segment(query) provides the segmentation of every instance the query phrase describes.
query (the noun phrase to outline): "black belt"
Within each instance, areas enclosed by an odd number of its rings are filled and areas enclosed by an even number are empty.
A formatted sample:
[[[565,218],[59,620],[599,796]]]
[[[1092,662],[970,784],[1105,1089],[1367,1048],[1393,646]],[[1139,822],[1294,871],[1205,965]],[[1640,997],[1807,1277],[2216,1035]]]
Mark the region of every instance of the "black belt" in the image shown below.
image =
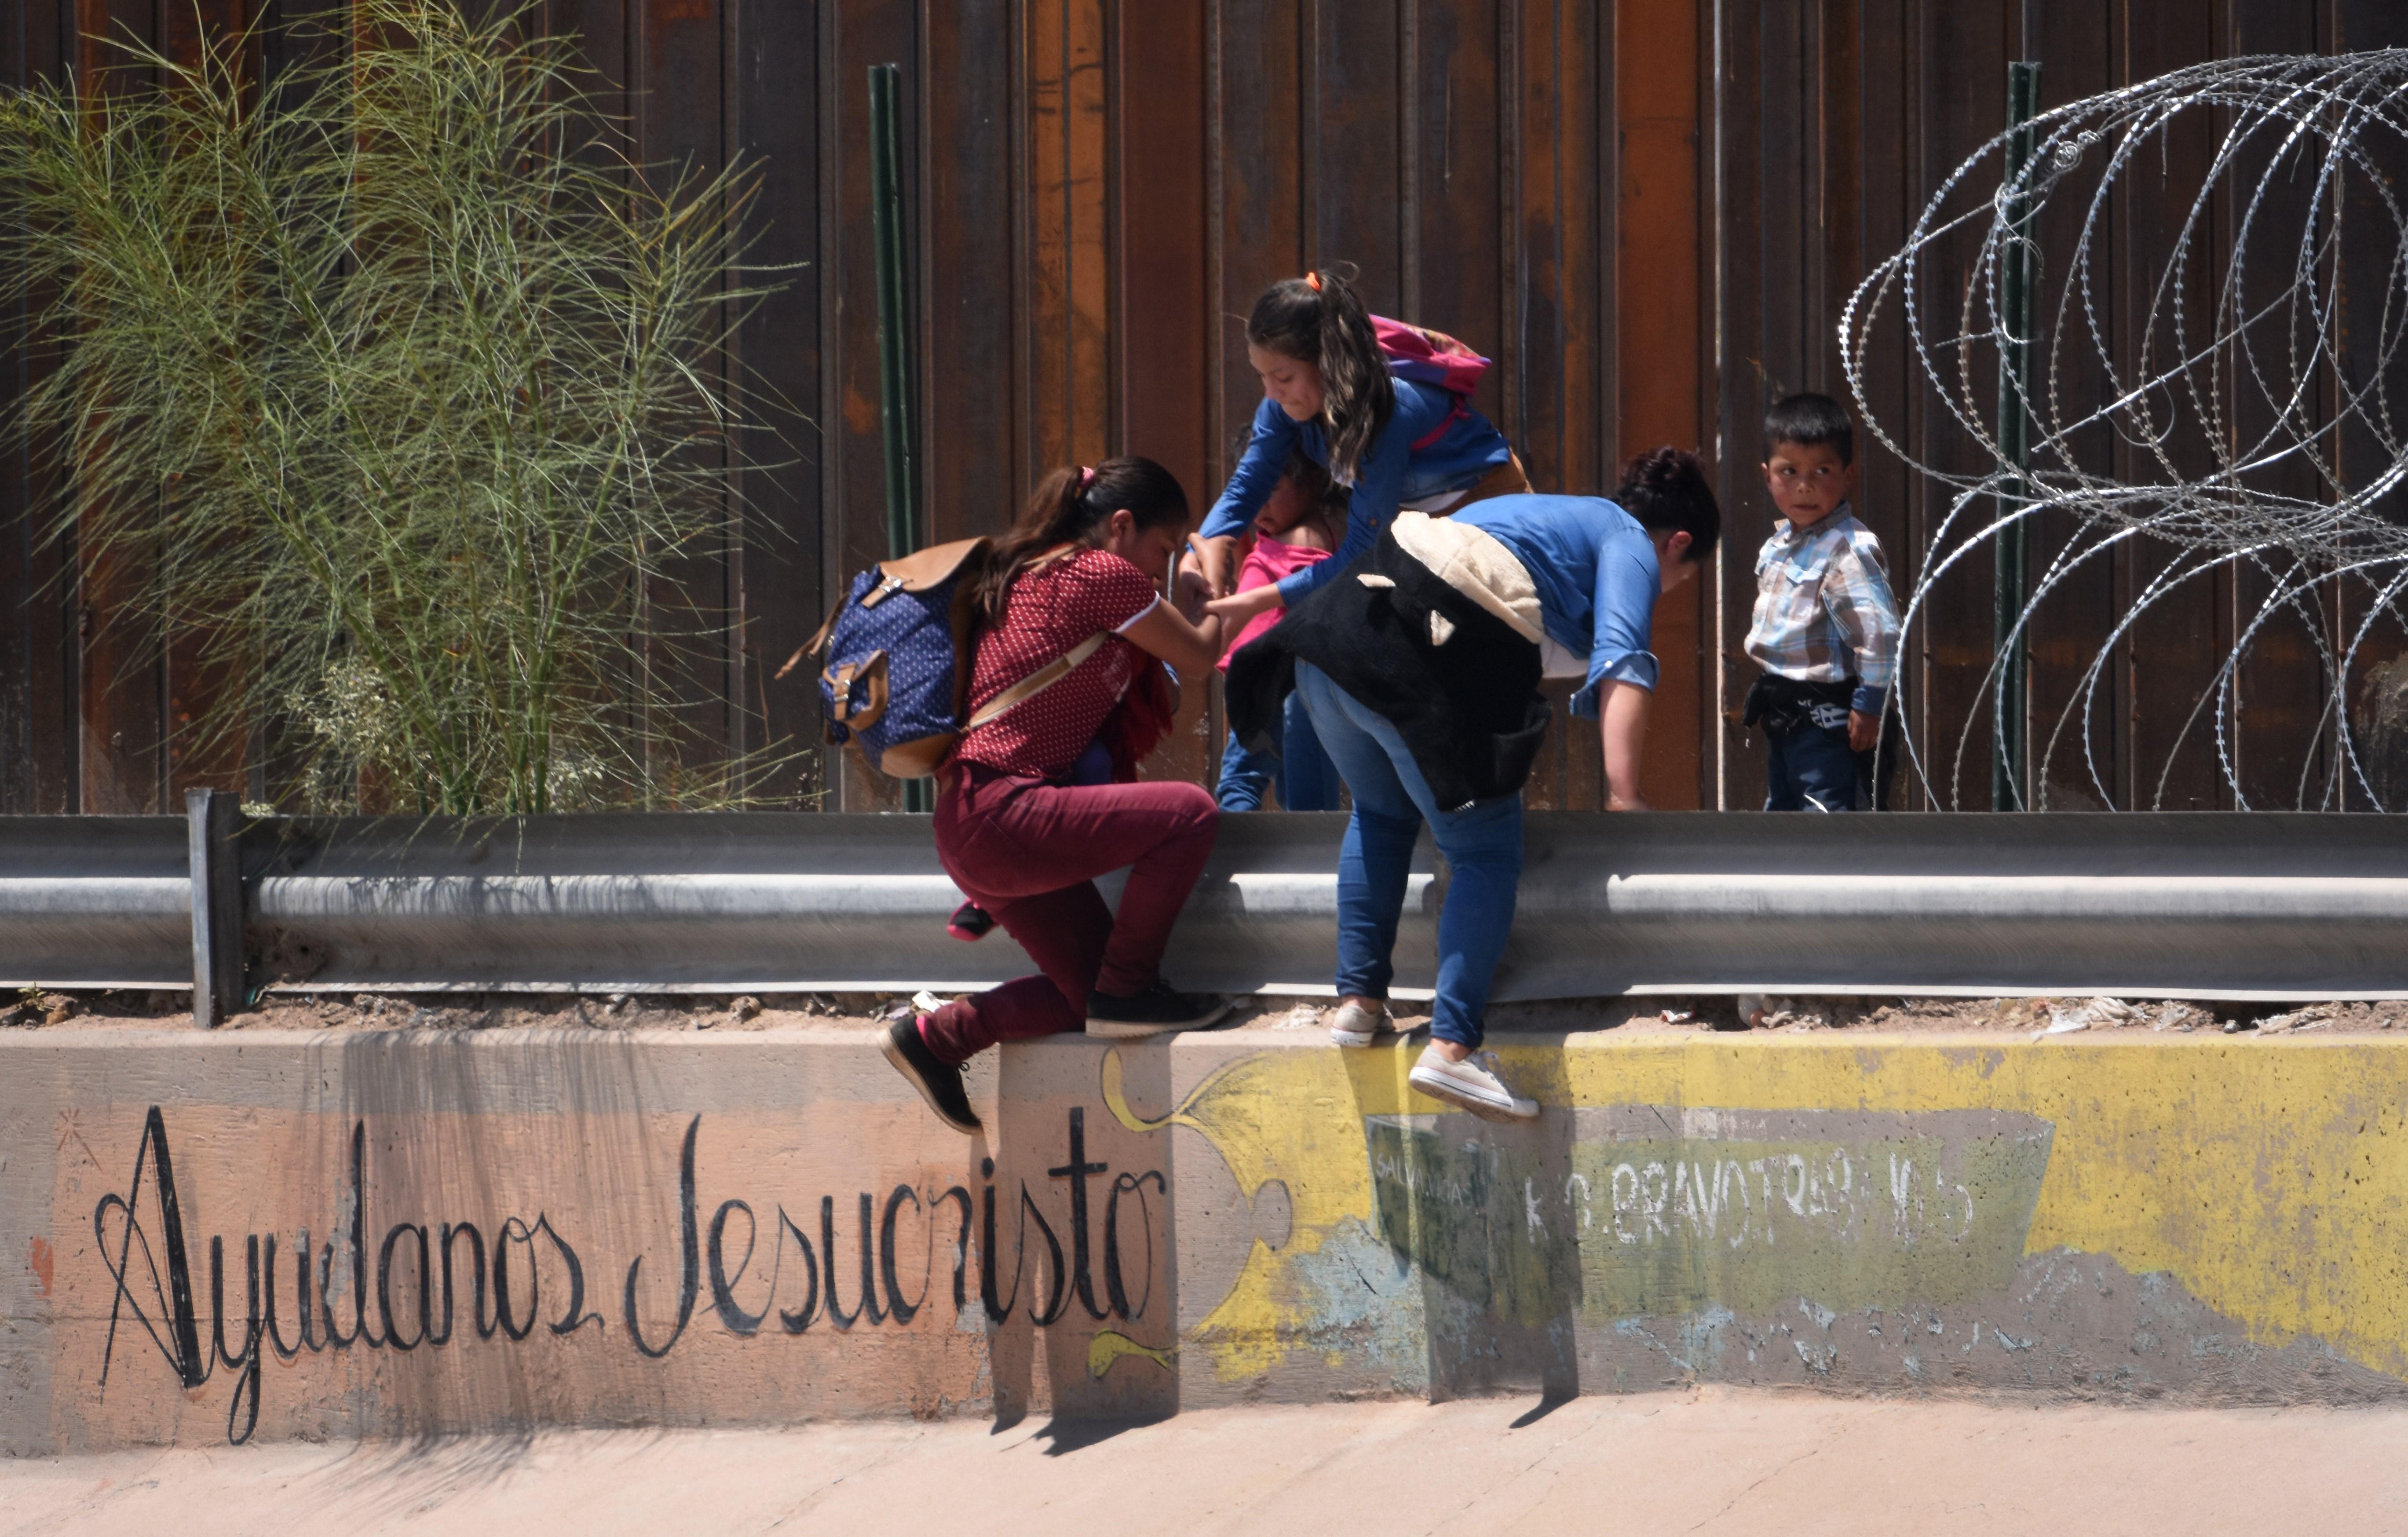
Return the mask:
[[[1759,675],[1745,699],[1742,725],[1755,727],[1760,721],[1767,736],[1786,737],[1812,724],[1814,707],[1824,705],[1851,709],[1859,680],[1853,678],[1835,682],[1807,682],[1768,672]]]

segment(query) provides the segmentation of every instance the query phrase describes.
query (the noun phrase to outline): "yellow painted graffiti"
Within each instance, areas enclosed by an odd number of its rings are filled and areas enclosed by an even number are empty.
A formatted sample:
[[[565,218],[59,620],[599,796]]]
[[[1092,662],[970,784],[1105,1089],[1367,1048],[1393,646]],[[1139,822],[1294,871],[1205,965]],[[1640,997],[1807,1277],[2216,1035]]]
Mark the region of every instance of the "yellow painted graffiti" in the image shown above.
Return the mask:
[[[2056,1142],[2026,1245],[2028,1254],[2060,1247],[2110,1256],[2131,1273],[2168,1272],[2201,1300],[2244,1324],[2258,1343],[2279,1345],[2314,1335],[2363,1366],[2408,1376],[2408,1288],[2401,1285],[2408,1190],[2408,1047],[2386,1044],[2112,1042],[2084,1044],[1872,1045],[1857,1051],[1815,1043],[1766,1042],[1565,1051],[1574,1103],[1642,1102],[1911,1111],[1970,1108],[2015,1110],[2053,1124]]]
[[[1389,1052],[1282,1051],[1247,1054],[1211,1072],[1168,1114],[1154,1121],[1136,1115],[1126,1103],[1118,1050],[1104,1055],[1101,1095],[1112,1115],[1133,1131],[1182,1126],[1200,1133],[1227,1164],[1250,1202],[1273,1179],[1285,1184],[1294,1213],[1291,1237],[1276,1256],[1258,1240],[1230,1293],[1193,1329],[1190,1340],[1208,1348],[1217,1372],[1227,1379],[1253,1375],[1274,1366],[1310,1316],[1311,1301],[1297,1292],[1290,1260],[1315,1253],[1344,1219],[1366,1220],[1372,1207],[1371,1183],[1363,1133],[1363,1080],[1378,1076],[1377,1062],[1394,1062],[1394,1074],[1381,1106],[1408,1097],[1432,1112],[1441,1107],[1403,1087],[1410,1061]]]
[[[1145,1345],[1116,1330],[1105,1329],[1093,1336],[1089,1343],[1088,1365],[1091,1377],[1100,1379],[1123,1357],[1134,1357],[1149,1360],[1165,1369],[1173,1367],[1177,1351]]]
[[[1842,1043],[1828,1039],[1628,1042],[1578,1036],[1562,1044],[1502,1045],[1505,1070],[1557,1115],[1648,1108],[1742,1113],[1857,1113],[1892,1116],[1911,1142],[1917,1115],[2000,1111],[2051,1129],[2022,1254],[2067,1249],[2110,1257],[2132,1274],[2164,1273],[2270,1347],[2314,1337],[2353,1362],[2398,1377],[2408,1371],[2408,1043],[2221,1043],[2164,1040],[2000,1044],[1995,1038]],[[1103,1062],[1105,1103],[1130,1128],[1189,1128],[1216,1149],[1251,1201],[1273,1180],[1284,1184],[1294,1205],[1291,1236],[1276,1252],[1257,1241],[1227,1295],[1187,1335],[1226,1379],[1260,1373],[1311,1345],[1318,1300],[1309,1277],[1312,1257],[1342,1231],[1378,1228],[1380,1195],[1366,1128],[1375,1117],[1408,1126],[1442,1110],[1405,1085],[1411,1047],[1354,1052],[1285,1046],[1251,1052],[1214,1070],[1166,1116],[1147,1121],[1127,1107],[1116,1053]],[[1480,1133],[1498,1148],[1548,1134],[1535,1128]],[[1671,1293],[1646,1300],[1660,1312],[1679,1312],[1688,1300]],[[1726,1188],[1737,1164],[1713,1166]]]

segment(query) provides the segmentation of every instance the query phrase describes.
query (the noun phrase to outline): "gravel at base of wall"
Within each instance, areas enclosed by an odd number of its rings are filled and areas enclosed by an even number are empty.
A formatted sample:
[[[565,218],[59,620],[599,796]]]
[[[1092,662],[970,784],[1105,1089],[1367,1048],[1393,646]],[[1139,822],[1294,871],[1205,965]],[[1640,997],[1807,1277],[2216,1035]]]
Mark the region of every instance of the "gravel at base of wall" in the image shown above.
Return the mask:
[[[1635,1033],[1787,1032],[1844,1029],[1887,1033],[1978,1032],[2065,1034],[2113,1029],[2272,1035],[2300,1032],[2363,1033],[2408,1027],[2408,998],[2366,1001],[2140,1000],[2028,998],[1749,997],[1574,999],[1496,1005],[1489,1014],[1493,1031],[1625,1029]],[[915,996],[857,993],[737,995],[404,994],[271,994],[225,1027],[232,1029],[493,1029],[538,1028],[752,1030],[867,1027],[912,1011]],[[189,993],[165,990],[110,990],[95,992],[28,992],[0,1007],[0,1029],[122,1024],[155,1027],[190,1023]],[[1332,1005],[1326,999],[1267,995],[1241,1001],[1227,1025],[1319,1029]],[[1398,1016],[1409,1028],[1426,1022],[1426,1005],[1404,1002]],[[1743,1003],[1755,1017],[1752,1026],[1740,1017]]]

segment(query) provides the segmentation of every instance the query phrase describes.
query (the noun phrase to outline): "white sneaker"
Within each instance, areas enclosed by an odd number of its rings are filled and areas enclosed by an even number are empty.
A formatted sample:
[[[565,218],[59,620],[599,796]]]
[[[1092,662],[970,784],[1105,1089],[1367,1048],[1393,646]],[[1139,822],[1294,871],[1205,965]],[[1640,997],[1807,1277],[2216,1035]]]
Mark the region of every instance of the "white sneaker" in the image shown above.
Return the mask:
[[[1360,1002],[1348,1000],[1338,1010],[1330,1028],[1330,1039],[1338,1047],[1367,1048],[1380,1032],[1396,1030],[1394,1021],[1384,1005],[1375,1000],[1369,1008]]]
[[[1532,1120],[1540,1114],[1540,1105],[1533,1099],[1515,1095],[1498,1074],[1494,1052],[1478,1052],[1462,1062],[1452,1062],[1438,1053],[1435,1043],[1426,1048],[1408,1076],[1412,1088],[1491,1121]]]

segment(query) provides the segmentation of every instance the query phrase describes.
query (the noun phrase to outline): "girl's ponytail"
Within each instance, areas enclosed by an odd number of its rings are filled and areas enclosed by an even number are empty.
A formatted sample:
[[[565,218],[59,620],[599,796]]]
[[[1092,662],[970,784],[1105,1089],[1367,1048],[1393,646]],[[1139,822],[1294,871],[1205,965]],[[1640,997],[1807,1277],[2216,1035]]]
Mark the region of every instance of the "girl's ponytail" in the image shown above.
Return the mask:
[[[1247,323],[1247,337],[1251,343],[1315,365],[1326,391],[1323,413],[1328,439],[1328,469],[1338,484],[1352,486],[1366,456],[1395,411],[1394,386],[1369,314],[1352,282],[1354,269],[1346,263],[1297,279],[1282,280],[1261,294]]]
[[[1155,462],[1137,455],[1107,459],[1093,467],[1067,467],[1054,470],[1040,481],[1012,529],[996,540],[978,586],[977,604],[988,622],[1002,620],[1012,582],[1028,565],[1045,552],[1067,543],[1090,539],[1114,510],[1128,510],[1140,529],[1188,517],[1186,495],[1174,475]]]

